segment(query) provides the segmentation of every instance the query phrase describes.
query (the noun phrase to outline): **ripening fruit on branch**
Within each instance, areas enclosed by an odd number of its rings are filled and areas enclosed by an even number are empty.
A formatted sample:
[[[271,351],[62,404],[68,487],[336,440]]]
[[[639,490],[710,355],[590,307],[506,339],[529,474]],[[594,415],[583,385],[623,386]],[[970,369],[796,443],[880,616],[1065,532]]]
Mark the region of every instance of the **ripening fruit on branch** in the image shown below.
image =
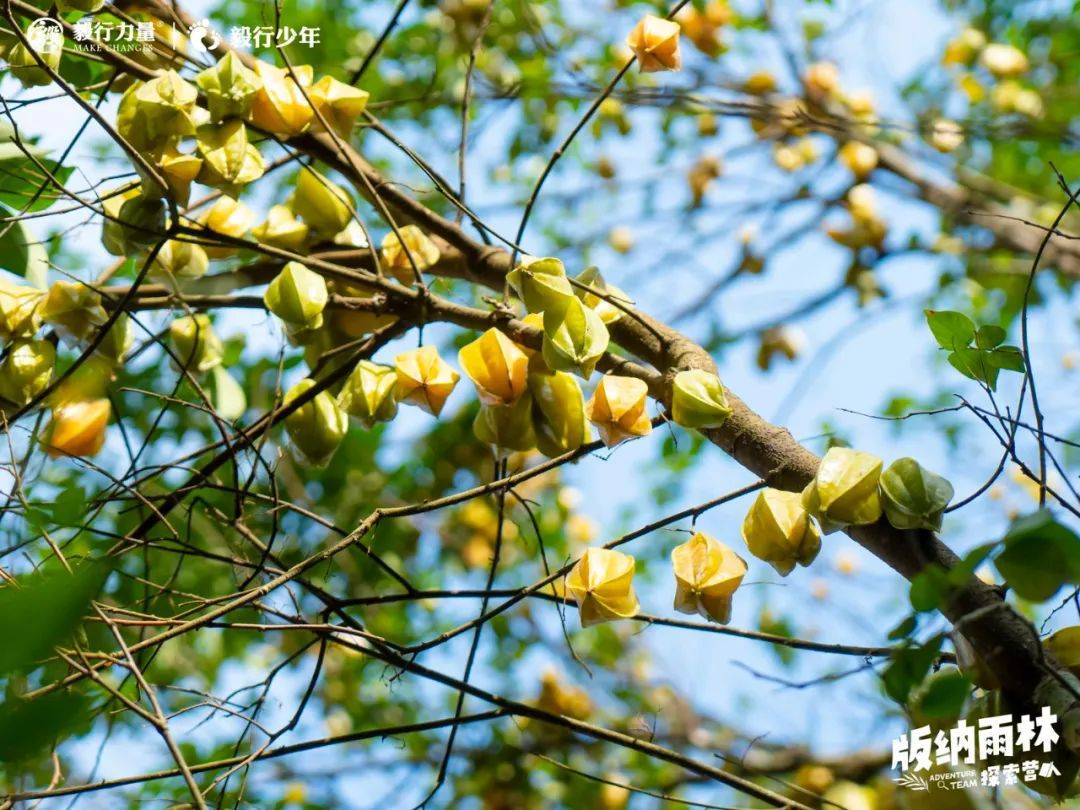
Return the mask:
[[[288,204],[293,213],[302,218],[309,228],[322,236],[329,238],[343,230],[351,219],[352,199],[344,189],[309,167],[304,167],[298,174],[294,191],[290,197]]]
[[[1017,113],[1032,118],[1040,118],[1044,112],[1042,99],[1037,91],[1024,87],[1018,82],[1014,80],[1006,80],[998,83],[991,92],[990,100],[994,108],[1004,113]]]
[[[629,227],[623,226],[616,226],[609,231],[608,236],[608,242],[612,249],[621,254],[629,253],[633,249],[635,242],[633,231]]]
[[[444,405],[460,378],[459,374],[439,356],[437,349],[433,346],[422,346],[416,349],[397,355],[395,362],[397,378],[396,395],[399,401],[416,405],[435,416],[439,415]]]
[[[985,47],[981,55],[981,62],[988,71],[997,78],[1012,78],[1027,72],[1030,66],[1028,59],[1024,52],[1012,45],[997,43],[991,43]]]
[[[592,702],[587,691],[575,686],[563,684],[555,670],[547,669],[541,676],[539,695],[536,700],[536,706],[546,711],[580,720],[586,719],[592,712]]]
[[[307,224],[299,220],[287,206],[281,205],[274,205],[268,211],[266,220],[252,230],[252,236],[260,243],[285,250],[296,251],[302,247],[309,234],[309,228]]]
[[[619,307],[628,308],[633,304],[626,293],[616,286],[608,284],[595,266],[590,266],[575,278],[577,285],[573,286],[573,292],[584,304],[595,311],[606,326],[614,322],[622,316],[624,309]]]
[[[612,447],[628,439],[648,435],[652,428],[646,411],[648,388],[645,382],[636,378],[611,375],[604,375],[600,380],[592,396],[585,406],[585,411],[588,418],[597,428],[606,447]]]
[[[224,346],[214,330],[209,316],[203,313],[178,318],[170,325],[169,334],[176,357],[182,367],[197,373],[202,373],[220,364],[224,355]]]
[[[721,29],[732,21],[734,15],[725,0],[711,0],[701,12],[692,5],[687,5],[676,15],[676,19],[681,27],[682,31],[698,50],[710,57],[720,56],[724,49],[724,45],[720,38]]]
[[[671,556],[677,587],[673,608],[682,613],[697,613],[703,617],[724,625],[730,621],[733,596],[742,581],[747,569],[746,562],[728,547],[710,536],[697,532],[690,539],[673,550]]]
[[[264,295],[264,302],[268,310],[285,322],[291,334],[304,330],[319,328],[323,322],[323,314],[328,298],[328,291],[325,278],[298,262],[292,261],[285,264],[280,273],[270,282]]]
[[[301,88],[311,86],[314,71],[310,65],[294,66],[292,72],[287,68],[278,68],[260,60],[255,63],[255,73],[261,84],[252,98],[248,120],[258,128],[286,138],[297,135],[307,129],[312,120],[314,113]]]
[[[925,469],[913,458],[905,457],[895,461],[885,469],[880,478],[880,493],[883,510],[890,524],[901,530],[922,528],[931,531],[940,531],[945,508],[953,498],[954,489],[948,480]]]
[[[133,146],[141,150],[154,150],[164,141],[196,134],[196,103],[199,91],[172,69],[155,78],[132,86],[124,94],[119,105],[116,122],[117,131]]]
[[[235,193],[238,188],[259,179],[265,171],[265,161],[256,146],[248,141],[247,130],[243,122],[234,119],[223,123],[200,126],[196,134],[196,144],[203,161],[198,177],[200,183]]]
[[[148,154],[157,170],[168,187],[163,190],[154,185],[154,180],[144,170],[139,172],[145,188],[156,188],[162,196],[169,192],[180,205],[188,205],[191,183],[197,178],[202,168],[203,162],[197,155],[180,152],[173,143],[166,143],[162,148]]]
[[[104,200],[103,207],[106,217],[103,223],[102,238],[103,245],[110,254],[117,256],[128,256],[154,244],[165,229],[166,209],[164,202],[156,197],[143,195],[143,187],[137,186],[122,194],[110,196]]]
[[[200,224],[213,233],[237,239],[242,238],[252,226],[255,218],[254,212],[244,203],[228,195],[222,195],[199,219]],[[236,247],[227,244],[223,245],[204,246],[204,250],[210,258],[221,258],[235,253]]]
[[[838,157],[847,169],[860,181],[869,176],[878,165],[878,154],[876,149],[868,144],[857,141],[848,141],[838,151]]]
[[[799,328],[783,325],[764,330],[761,334],[756,361],[760,370],[767,371],[771,366],[774,358],[779,355],[790,361],[795,360],[802,351],[806,343],[806,336]]]
[[[540,362],[533,362],[527,378],[529,393],[532,399],[532,421],[537,449],[547,457],[552,458],[577,449],[590,438],[588,425],[586,421],[584,400],[580,385],[575,377],[564,372],[550,371]]]
[[[78,11],[84,14],[91,14],[99,10],[106,4],[106,0],[58,0],[57,5],[58,9],[62,11]]]
[[[54,328],[59,336],[68,343],[76,343],[85,340],[107,321],[107,315],[102,305],[100,296],[88,285],[59,279],[51,285],[40,306],[39,314],[44,322]]]
[[[573,372],[587,380],[592,374],[597,363],[606,350],[609,342],[609,333],[598,313],[572,294],[564,308],[545,310],[543,315],[544,331],[542,353],[545,363],[553,370]]]
[[[409,224],[388,233],[384,236],[381,246],[381,257],[383,264],[402,284],[408,285],[416,282],[416,272],[423,272],[436,263],[441,255],[438,247],[417,225]]]
[[[8,346],[6,355],[0,367],[0,397],[9,402],[20,406],[28,402],[48,386],[51,380],[55,364],[56,352],[52,343],[46,340],[18,340]]]
[[[209,264],[209,258],[204,248],[198,244],[177,240],[167,240],[156,254],[150,271],[152,275],[175,279],[189,279],[198,278],[206,274]]]
[[[813,481],[809,483],[802,493],[802,504],[807,511],[817,519],[823,531],[827,534],[849,526],[875,523],[881,517],[882,509],[878,486],[883,464],[881,459],[871,454],[843,447],[832,447],[824,456]]]
[[[458,354],[459,363],[465,374],[474,384],[481,403],[488,406],[504,406],[513,404],[527,390],[528,356],[518,346],[499,330],[493,327],[485,332],[481,337],[463,347]]]
[[[718,376],[702,369],[679,371],[674,378],[671,408],[673,421],[686,428],[699,429],[717,428],[723,425],[732,412],[727,400],[724,388]]]
[[[51,28],[45,26],[31,26],[23,32],[29,47],[18,40],[6,55],[11,74],[16,77],[25,88],[49,85],[52,80],[47,71],[41,67],[35,55],[50,68],[54,71],[58,71],[62,54],[62,50],[52,38]]]
[[[234,52],[230,51],[214,65],[200,72],[194,81],[206,97],[210,115],[212,121],[219,122],[231,117],[243,118],[249,115],[255,96],[262,87],[262,81],[254,71],[244,65],[240,59]]]
[[[676,23],[647,13],[626,38],[626,43],[637,58],[640,72],[676,71],[681,69],[681,57],[679,44],[680,26]]]
[[[303,460],[317,467],[326,466],[348,431],[348,415],[340,408],[332,395],[324,390],[286,416],[284,420],[286,431],[293,445]],[[283,401],[284,408],[316,385],[315,381],[305,378],[292,387],[286,394]]]
[[[803,78],[809,96],[814,100],[823,101],[837,94],[840,88],[839,70],[833,62],[820,61],[809,65]]]
[[[767,70],[761,70],[753,73],[747,77],[743,84],[745,91],[750,94],[763,96],[774,92],[777,88],[777,81],[775,75],[771,72]]]
[[[474,434],[483,442],[491,445],[503,454],[528,451],[536,447],[536,439],[533,423],[533,406],[531,394],[526,393],[509,405],[481,405],[473,423]]]
[[[964,29],[961,33],[947,43],[941,60],[944,65],[971,65],[986,44],[986,35],[981,31],[970,27]]]
[[[345,382],[338,396],[338,404],[347,414],[358,418],[365,427],[371,429],[376,423],[390,421],[397,414],[397,402],[395,396],[397,377],[395,369],[366,360],[361,360]]]
[[[45,294],[39,289],[26,285],[15,284],[0,277],[0,340],[9,341],[13,339],[33,337],[40,327],[41,323],[40,306]]]
[[[369,93],[337,80],[330,76],[323,76],[308,89],[308,95],[315,109],[338,135],[348,138],[359,116],[363,114],[369,98]],[[317,114],[312,120],[312,130],[323,132],[324,128]]]
[[[50,421],[45,430],[44,444],[47,454],[53,458],[65,456],[78,457],[90,457],[99,452],[104,443],[107,425],[111,414],[111,405],[108,399],[102,398],[92,400],[68,401],[53,408]]]
[[[768,563],[782,576],[787,576],[796,565],[809,566],[817,556],[821,547],[821,534],[802,504],[801,494],[766,488],[758,494],[747,513],[742,524],[742,536],[751,554]]]
[[[639,612],[639,604],[631,583],[635,572],[635,561],[632,556],[613,550],[598,548],[588,548],[567,576],[566,587],[568,594],[578,602],[580,620],[583,628],[607,621],[632,617]]]
[[[1078,677],[1080,677],[1080,626],[1074,626],[1060,629],[1042,642],[1046,651],[1059,663]]]
[[[121,364],[134,341],[134,336],[131,330],[131,324],[129,316],[125,313],[121,313],[113,322],[96,348],[97,354],[115,365]]]
[[[960,147],[964,141],[964,135],[962,127],[952,120],[942,118],[936,120],[931,128],[930,143],[940,153],[949,153]]]
[[[850,189],[846,197],[845,204],[851,219],[850,227],[844,228],[827,228],[826,233],[834,241],[853,250],[869,247],[881,248],[888,233],[888,225],[877,215],[874,189],[869,184],[859,184]]]
[[[565,271],[563,263],[557,258],[541,258],[523,257],[517,266],[507,274],[506,278],[508,283],[523,303],[529,313],[536,313],[553,311],[558,312],[565,308],[574,296],[574,292]]]

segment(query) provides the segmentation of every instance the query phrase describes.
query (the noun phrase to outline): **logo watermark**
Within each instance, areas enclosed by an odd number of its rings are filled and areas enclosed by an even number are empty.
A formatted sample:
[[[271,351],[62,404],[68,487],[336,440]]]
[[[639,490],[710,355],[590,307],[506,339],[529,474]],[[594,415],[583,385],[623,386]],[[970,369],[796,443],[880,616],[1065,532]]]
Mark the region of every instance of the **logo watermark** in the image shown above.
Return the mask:
[[[962,719],[951,729],[934,732],[930,726],[920,726],[892,741],[892,768],[902,772],[893,781],[909,790],[954,789],[1007,786],[1061,775],[1054,762],[1038,754],[1050,754],[1060,737],[1055,727],[1058,717],[1044,706],[1038,716],[1022,715],[1016,722],[1012,714],[980,718],[975,726]],[[983,765],[993,758],[1017,759],[1005,764]]]
[[[59,21],[50,17],[40,17],[31,22],[26,31],[27,40],[34,45],[35,49],[42,55],[46,55],[60,52],[63,47],[63,30]]]
[[[90,16],[83,16],[72,25],[72,33],[76,49],[85,52],[98,52],[109,50],[120,52],[142,51],[150,53],[156,38],[155,24],[149,21],[119,22],[102,21]],[[229,32],[228,39],[230,47],[237,48],[288,46],[295,43],[312,49],[321,43],[321,27],[303,26],[299,28],[264,26],[233,26]],[[223,43],[223,36],[214,29],[208,19],[204,18],[193,25],[186,36],[192,50],[199,53],[211,53]],[[34,21],[28,30],[28,36],[36,26],[40,29],[37,35],[58,51],[63,47],[63,28],[59,22],[49,17],[42,17]],[[171,25],[173,36],[160,36],[165,43],[177,42],[176,27]]]

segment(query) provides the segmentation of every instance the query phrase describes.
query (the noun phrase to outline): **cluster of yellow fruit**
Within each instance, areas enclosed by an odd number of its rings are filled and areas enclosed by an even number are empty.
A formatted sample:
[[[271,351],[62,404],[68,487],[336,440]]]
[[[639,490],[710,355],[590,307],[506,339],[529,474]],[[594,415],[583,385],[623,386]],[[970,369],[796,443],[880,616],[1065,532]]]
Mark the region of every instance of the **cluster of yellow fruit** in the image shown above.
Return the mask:
[[[152,245],[166,225],[165,194],[186,206],[193,181],[222,191],[222,196],[198,218],[200,223],[217,237],[240,240],[254,224],[254,213],[236,198],[240,189],[264,175],[265,160],[249,136],[248,125],[277,137],[288,138],[306,131],[324,131],[324,123],[341,136],[348,136],[365,108],[369,94],[326,75],[314,83],[311,66],[297,66],[292,72],[256,60],[254,70],[246,66],[232,52],[196,76],[193,85],[171,69],[148,81],[132,83],[121,98],[116,121],[117,132],[149,162],[166,187],[162,188],[147,171],[138,185],[119,189],[106,196],[103,241],[110,254],[130,256]],[[318,241],[361,244],[348,193],[308,167],[299,172],[295,193],[286,206],[271,207],[265,222],[252,233],[263,244],[294,251]],[[155,269],[174,278],[196,278],[206,272],[209,258],[221,258],[234,252],[228,244],[205,247],[189,241],[169,241],[155,257]],[[185,152],[180,149],[188,138],[194,138],[194,152]],[[201,90],[206,106],[198,104]]]
[[[543,332],[541,351],[516,343],[495,327],[461,349],[458,358],[461,369],[474,384],[481,406],[473,425],[476,436],[502,454],[535,449],[552,458],[575,450],[591,438],[590,422],[596,426],[607,447],[652,431],[646,408],[649,387],[637,378],[605,374],[587,403],[575,375],[588,380],[609,344],[608,325],[623,316],[618,306],[627,306],[626,294],[606,283],[593,267],[585,271],[572,283],[559,259],[529,257],[508,274],[508,281],[527,309],[524,323]],[[368,426],[394,418],[399,401],[416,404],[437,417],[461,376],[429,345],[398,355],[394,368],[364,361],[352,372],[336,398],[325,390],[285,417],[286,430],[304,459],[317,465],[327,462],[347,431],[349,414]],[[322,328],[328,295],[325,279],[298,262],[289,262],[267,288],[264,301],[297,341]],[[684,370],[674,376],[671,399],[672,420],[689,429],[719,428],[731,412],[719,377],[703,370]],[[287,393],[288,403],[316,384],[307,378]],[[383,245],[383,259],[396,256],[396,243]],[[412,252],[423,255],[423,247],[414,242]],[[428,239],[420,231],[414,231],[415,239]]]
[[[55,340],[37,337],[43,326],[50,327],[58,339],[71,346],[83,347],[97,338],[100,330],[109,320],[100,296],[87,285],[58,280],[47,290],[0,280],[0,338],[8,348],[0,369],[0,398],[5,408],[24,406],[46,391],[52,382],[57,356]],[[95,454],[102,446],[112,407],[104,391],[132,343],[129,319],[121,313],[98,341],[94,353],[50,392],[47,403],[51,410],[51,419],[45,430],[44,443],[50,455],[86,456]]]
[[[814,478],[801,493],[766,488],[757,495],[742,523],[742,537],[751,555],[771,565],[781,576],[786,576],[798,565],[809,566],[821,549],[821,535],[847,527],[876,523],[883,515],[897,529],[939,530],[945,509],[954,495],[949,481],[931,472],[911,458],[900,458],[883,471],[881,459],[866,453],[838,446],[827,451]],[[745,561],[728,546],[698,531],[689,540],[674,549],[671,556],[677,587],[674,606],[679,612],[699,614],[712,621],[727,623],[731,617],[732,599],[748,569]],[[588,548],[565,580],[568,593],[578,602],[582,626],[635,616],[640,608],[632,584],[636,562],[631,555],[605,548]]]
[[[834,241],[853,250],[858,250],[866,247],[881,248],[888,231],[888,226],[878,214],[874,189],[869,184],[859,184],[850,188],[846,195],[844,205],[851,221],[846,228],[826,228],[827,235]]]
[[[701,11],[693,4],[686,4],[676,16],[676,20],[681,27],[682,31],[698,50],[710,57],[717,57],[726,49],[721,37],[722,30],[734,21],[735,15],[726,0],[709,0]]]
[[[944,65],[957,70],[955,81],[971,103],[977,103],[986,98],[987,91],[976,70],[980,66],[993,85],[990,91],[990,102],[999,112],[1014,113],[1033,118],[1041,117],[1043,110],[1043,102],[1037,90],[1022,85],[1020,78],[1031,69],[1026,53],[1013,45],[1002,43],[988,43],[985,33],[975,28],[966,28],[947,43],[942,59]]]

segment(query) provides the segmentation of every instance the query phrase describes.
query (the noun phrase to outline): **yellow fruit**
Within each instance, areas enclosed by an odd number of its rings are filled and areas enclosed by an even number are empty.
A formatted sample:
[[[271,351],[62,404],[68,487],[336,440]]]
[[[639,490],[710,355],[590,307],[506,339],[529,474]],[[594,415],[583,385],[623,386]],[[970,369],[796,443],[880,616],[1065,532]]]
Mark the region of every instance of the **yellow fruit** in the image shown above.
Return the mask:
[[[697,613],[710,620],[725,624],[730,620],[733,595],[741,583],[747,569],[746,563],[728,547],[711,537],[697,531],[690,539],[673,550],[671,556],[677,587],[674,606],[681,613]]]
[[[636,563],[632,556],[613,550],[598,548],[588,548],[567,576],[566,587],[569,595],[578,602],[580,619],[583,627],[615,619],[628,618],[637,614],[640,607],[632,586]]]
[[[49,456],[55,458],[63,456],[82,457],[92,456],[99,452],[104,443],[107,424],[111,414],[111,406],[108,399],[67,402],[54,408],[50,422],[46,429],[45,447]]]
[[[626,38],[626,43],[638,59],[640,72],[655,72],[681,69],[681,57],[679,47],[680,25],[675,22],[649,14],[644,16]]]

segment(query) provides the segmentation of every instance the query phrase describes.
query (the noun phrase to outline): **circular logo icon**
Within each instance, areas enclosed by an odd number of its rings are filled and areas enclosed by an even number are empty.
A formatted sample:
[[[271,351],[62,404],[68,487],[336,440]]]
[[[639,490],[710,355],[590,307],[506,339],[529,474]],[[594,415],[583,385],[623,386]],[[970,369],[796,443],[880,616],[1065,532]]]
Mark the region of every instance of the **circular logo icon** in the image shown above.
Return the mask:
[[[28,40],[40,54],[45,55],[61,52],[63,45],[63,30],[61,24],[56,20],[50,17],[39,17],[32,22],[25,31]]]
[[[205,52],[210,51],[218,47],[221,43],[221,39],[211,27],[209,20],[205,18],[197,22],[190,30],[188,39],[196,48]]]

